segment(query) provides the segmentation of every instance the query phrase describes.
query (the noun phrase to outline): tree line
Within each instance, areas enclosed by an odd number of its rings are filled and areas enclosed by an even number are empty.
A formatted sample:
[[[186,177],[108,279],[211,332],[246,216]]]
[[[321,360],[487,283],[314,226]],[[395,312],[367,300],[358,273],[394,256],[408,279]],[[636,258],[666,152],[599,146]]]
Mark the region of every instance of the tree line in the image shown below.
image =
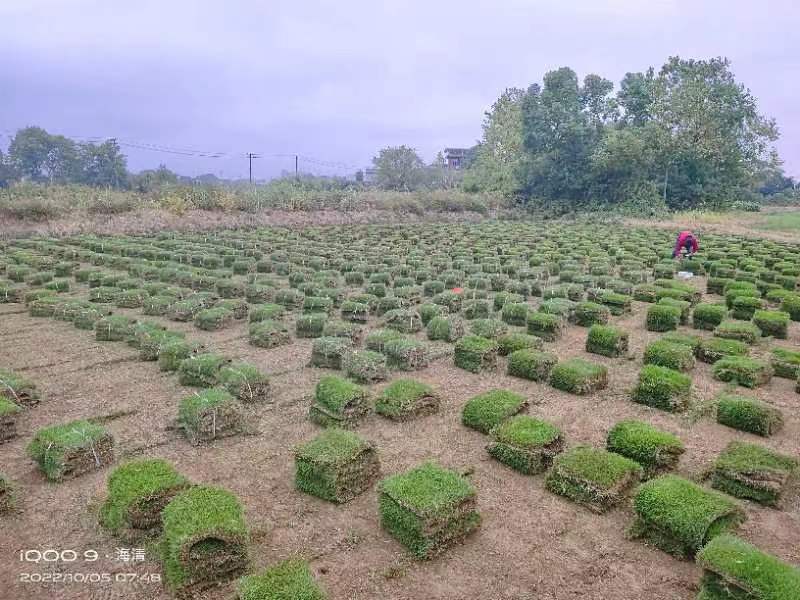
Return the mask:
[[[785,174],[773,144],[779,136],[776,121],[761,114],[755,96],[733,76],[728,59],[691,60],[672,57],[658,70],[627,73],[617,87],[609,80],[592,73],[582,79],[568,66],[546,73],[541,83],[505,90],[485,114],[480,142],[468,149],[460,170],[448,169],[441,152],[427,165],[413,148],[403,145],[381,149],[373,159],[374,178],[359,170],[354,179],[337,177],[287,176],[280,180],[303,189],[344,189],[374,186],[385,190],[410,191],[459,188],[466,192],[492,192],[532,207],[562,210],[619,208],[642,212],[666,209],[745,207],[766,201],[800,203],[800,184]],[[192,178],[178,176],[164,166],[132,175],[116,139],[98,143],[80,143],[37,127],[26,127],[15,134],[5,155],[0,150],[0,188],[20,180],[53,184],[74,183],[147,192],[172,184],[215,185],[227,183],[211,175]]]
[[[751,203],[782,194],[797,198],[797,182],[783,172],[780,159],[772,144],[779,136],[775,121],[760,114],[755,96],[734,78],[728,59],[686,60],[673,56],[660,69],[626,74],[615,91],[613,82],[592,73],[581,80],[568,66],[546,73],[541,84],[535,83],[526,89],[508,88],[485,115],[482,138],[475,150],[475,159],[463,178],[464,189],[500,192],[532,204],[569,207],[629,207],[633,209],[719,207]]]

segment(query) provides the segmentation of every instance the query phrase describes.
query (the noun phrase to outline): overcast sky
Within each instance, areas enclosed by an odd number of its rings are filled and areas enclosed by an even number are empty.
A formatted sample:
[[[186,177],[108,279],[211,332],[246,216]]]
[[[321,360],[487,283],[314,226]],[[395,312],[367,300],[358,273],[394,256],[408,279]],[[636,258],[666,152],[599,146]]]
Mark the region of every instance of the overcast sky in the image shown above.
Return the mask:
[[[301,158],[301,168],[322,174],[347,173],[367,164],[380,146],[405,144],[416,148],[427,161],[445,146],[471,146],[480,136],[483,113],[506,86],[526,87],[549,70],[567,65],[581,77],[593,71],[618,83],[625,73],[662,65],[669,55],[699,58],[727,55],[738,78],[759,98],[762,112],[777,119],[782,134],[778,147],[788,173],[800,176],[800,10],[794,0],[494,0],[376,2],[372,0],[225,0],[0,0],[0,134],[7,136],[20,127],[35,124],[72,137],[116,137],[128,143],[226,153],[222,158],[191,157],[124,146],[133,170],[165,164],[184,175],[211,172],[228,177],[247,176],[247,151],[267,155],[254,163],[255,176],[266,177],[295,166],[293,154],[342,166],[315,164]]]

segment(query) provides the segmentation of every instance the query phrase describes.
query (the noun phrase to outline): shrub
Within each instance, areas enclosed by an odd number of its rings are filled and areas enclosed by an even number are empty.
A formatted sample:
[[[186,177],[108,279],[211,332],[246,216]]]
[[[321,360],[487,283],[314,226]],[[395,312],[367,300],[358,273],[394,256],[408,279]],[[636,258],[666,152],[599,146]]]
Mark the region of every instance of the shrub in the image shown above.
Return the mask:
[[[440,340],[452,343],[461,338],[464,334],[464,325],[463,320],[455,316],[436,316],[429,320],[426,331],[428,339],[433,341]]]
[[[336,428],[329,428],[312,440],[295,448],[295,484],[298,489],[304,492],[332,502],[345,503],[368,489],[379,474],[380,465],[374,445],[351,432]]]
[[[742,342],[735,340],[719,338],[703,339],[695,352],[698,359],[704,362],[713,364],[722,358],[732,356],[743,356],[747,355],[749,351],[747,345]]]
[[[103,427],[85,420],[77,420],[61,425],[56,425],[40,429],[26,448],[29,457],[36,462],[45,476],[52,481],[58,481],[79,476],[90,471],[98,470],[114,461],[114,438]]]
[[[797,380],[800,375],[800,351],[796,351],[785,348],[772,348],[771,363],[775,376],[788,379]]]
[[[223,489],[207,486],[194,486],[176,495],[163,510],[163,534],[161,544],[164,577],[169,587],[176,593],[192,595],[192,591],[237,576],[248,567],[247,545],[249,537],[241,505],[233,494]]]
[[[769,436],[783,428],[783,416],[780,410],[754,398],[734,394],[724,393],[717,396],[716,409],[717,422],[732,428],[763,436]]]
[[[727,308],[721,304],[708,304],[702,303],[695,306],[692,317],[693,319],[692,324],[695,329],[709,330],[710,331],[720,325],[727,315]]]
[[[114,469],[108,479],[108,496],[100,511],[100,523],[116,535],[122,530],[152,530],[161,528],[161,512],[174,496],[188,487],[190,483],[185,477],[178,473],[170,463],[161,459],[141,459],[128,462]]]
[[[779,508],[787,493],[795,487],[800,473],[800,462],[795,458],[778,453],[758,445],[737,441],[730,443],[715,461],[711,479],[712,487],[738,498],[748,499],[762,504]]]
[[[375,409],[377,413],[394,420],[406,420],[413,417],[422,416],[438,412],[440,404],[439,396],[430,385],[410,379],[399,379],[394,381],[386,387],[376,401]]]
[[[604,389],[607,385],[607,367],[578,358],[573,358],[555,365],[551,371],[549,381],[550,385],[557,389],[580,395],[587,394]]]
[[[546,488],[553,493],[564,496],[597,513],[604,513],[622,500],[627,492],[642,476],[642,468],[634,461],[608,451],[587,446],[577,446],[553,458],[553,467],[549,472],[545,482]]]
[[[712,375],[717,379],[724,382],[736,383],[745,387],[752,388],[768,383],[773,375],[772,370],[768,363],[760,360],[739,356],[729,356],[722,358],[714,363],[712,370]]]
[[[657,340],[652,342],[645,348],[644,357],[644,363],[657,365],[679,371],[688,371],[694,368],[695,364],[695,359],[691,347],[683,344],[679,344],[663,340]]]
[[[762,302],[760,298],[747,296],[739,296],[734,298],[731,304],[731,309],[730,316],[735,319],[744,320],[748,321],[753,318],[754,313],[758,310],[762,308]]]
[[[530,312],[527,321],[527,327],[528,333],[536,336],[546,341],[552,342],[558,340],[562,335],[565,328],[565,322],[563,318],[556,315],[540,312]]]
[[[749,344],[753,344],[761,335],[761,331],[754,324],[732,320],[725,320],[714,329],[714,335],[721,338],[736,340]]]
[[[646,327],[647,331],[663,332],[677,329],[681,319],[681,309],[675,307],[662,304],[656,304],[648,308],[646,319]]]
[[[523,396],[506,390],[492,390],[473,397],[464,406],[462,412],[462,423],[466,426],[485,434],[489,432],[492,428],[511,416],[518,413],[526,407],[528,402]]]
[[[382,526],[411,552],[417,559],[429,559],[462,540],[479,527],[481,519],[476,507],[476,493],[471,484],[456,472],[446,469],[434,463],[424,463],[412,470],[383,479],[379,487],[379,509]]]
[[[733,598],[747,600],[753,599],[780,600],[797,597],[797,591],[800,587],[800,570],[774,557],[759,550],[745,541],[731,535],[725,534],[716,536],[698,552],[697,561],[704,571],[698,598],[708,600]]]
[[[342,369],[342,359],[345,354],[353,349],[353,343],[348,339],[337,337],[321,337],[314,340],[312,348],[310,364],[317,367],[335,369]]]
[[[315,389],[314,399],[309,412],[309,417],[312,421],[323,426],[335,425],[343,427],[353,426],[370,411],[370,406],[367,391],[359,385],[337,376],[326,376],[319,381]]]
[[[618,422],[608,433],[606,445],[607,450],[621,455],[635,461],[643,467],[645,477],[650,478],[661,472],[674,469],[685,450],[685,445],[676,435],[658,429],[648,423],[632,420]]]
[[[186,397],[180,402],[178,416],[178,423],[191,443],[196,445],[205,442],[224,437],[235,435],[241,432],[244,426],[244,415],[240,405],[236,398],[225,390],[220,388],[214,388],[195,393]]]
[[[243,403],[264,403],[270,399],[270,381],[268,376],[263,373],[254,365],[244,362],[235,362],[221,368],[218,375],[219,385]]]
[[[327,596],[313,577],[307,562],[299,559],[292,559],[281,562],[269,567],[259,574],[245,576],[240,579],[237,588],[237,600],[326,600]]]
[[[734,529],[747,518],[740,506],[722,494],[705,489],[690,481],[674,475],[665,475],[640,485],[634,500],[634,506],[637,516],[632,532],[635,536],[644,538],[666,552],[676,556],[690,558],[713,537]]]
[[[221,368],[230,362],[230,360],[221,355],[213,353],[191,355],[180,362],[178,369],[180,385],[199,387],[214,387],[219,381],[219,373]]]
[[[499,337],[497,341],[498,343],[498,354],[501,356],[506,356],[518,350],[527,349],[532,349],[537,350],[543,348],[543,340],[535,336],[522,333],[510,333]]]
[[[632,398],[634,402],[670,412],[679,412],[687,409],[691,387],[691,379],[684,374],[666,367],[651,364],[643,367],[640,372],[637,385],[633,391]]]
[[[522,378],[534,381],[546,381],[548,378],[552,369],[558,363],[558,356],[552,353],[528,348],[515,351],[509,355],[508,360],[507,371],[508,375]]]
[[[290,334],[287,327],[283,322],[267,319],[262,321],[258,321],[250,324],[248,332],[249,343],[254,346],[264,348],[272,348],[290,343]]]
[[[494,370],[497,360],[498,345],[496,341],[475,335],[469,335],[462,338],[455,344],[454,361],[455,366],[459,367],[473,373],[479,373],[485,370]]]
[[[346,374],[361,383],[371,383],[385,380],[389,374],[386,356],[377,352],[369,350],[354,350],[344,354],[342,358],[342,368]]]
[[[518,415],[507,419],[490,430],[491,441],[487,446],[488,453],[494,458],[504,464],[526,475],[540,474],[552,464],[553,459],[564,447],[562,432],[556,427],[548,422],[525,415]]]
[[[756,310],[753,316],[753,323],[761,332],[761,336],[771,336],[780,339],[787,339],[788,335],[788,327],[791,316],[787,313],[778,311],[760,310]]]
[[[575,308],[575,319],[577,324],[583,326],[588,327],[595,324],[604,324],[608,322],[610,315],[609,309],[605,306],[592,302],[579,302]]]

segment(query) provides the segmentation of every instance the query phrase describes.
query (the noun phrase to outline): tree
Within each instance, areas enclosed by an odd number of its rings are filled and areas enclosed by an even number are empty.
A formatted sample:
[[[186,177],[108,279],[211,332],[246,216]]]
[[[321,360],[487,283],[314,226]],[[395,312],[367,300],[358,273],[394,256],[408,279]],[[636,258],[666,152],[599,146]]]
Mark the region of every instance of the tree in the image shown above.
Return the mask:
[[[591,188],[591,168],[590,158],[594,148],[602,134],[604,124],[613,111],[613,104],[606,97],[611,89],[606,81],[596,76],[587,76],[584,87],[580,87],[576,73],[567,66],[545,74],[542,88],[537,84],[530,86],[522,104],[523,144],[524,153],[522,166],[523,188],[528,196],[579,203],[588,199]]]
[[[402,145],[395,147],[388,147],[380,150],[378,156],[373,158],[373,163],[376,169],[376,182],[379,187],[386,190],[411,191],[419,188],[423,182],[425,165],[414,149]]]
[[[464,187],[469,191],[496,191],[508,196],[514,196],[520,191],[519,168],[522,157],[523,136],[522,129],[522,102],[525,96],[525,90],[518,88],[507,88],[493,104],[490,110],[484,113],[483,134],[481,142],[474,150],[474,155],[464,175]]]
[[[119,145],[114,138],[99,145],[89,143],[80,145],[80,159],[82,172],[81,182],[88,185],[119,188],[127,186],[128,181],[127,162],[125,156],[121,154]]]
[[[661,152],[664,197],[670,208],[687,208],[704,204],[722,204],[732,201],[737,194],[749,187],[749,183],[765,162],[772,162],[771,144],[778,136],[774,120],[767,119],[758,112],[757,101],[743,85],[736,82],[727,59],[689,60],[671,57],[652,82],[651,102],[647,110],[650,119],[661,131]]]
[[[18,131],[9,145],[9,156],[12,164],[22,177],[37,181],[47,181],[53,183],[63,183],[76,181],[80,179],[81,163],[77,146],[73,141],[63,136],[50,134],[40,127],[28,127]]]
[[[13,181],[17,179],[17,174],[11,163],[9,158],[0,150],[0,188],[8,187]]]
[[[173,172],[169,169],[164,164],[160,164],[156,170],[148,169],[129,176],[130,185],[134,190],[145,193],[156,190],[166,185],[173,185],[178,183],[178,175]],[[207,174],[196,178],[199,183],[207,183],[216,184],[218,181],[217,177],[212,174]]]

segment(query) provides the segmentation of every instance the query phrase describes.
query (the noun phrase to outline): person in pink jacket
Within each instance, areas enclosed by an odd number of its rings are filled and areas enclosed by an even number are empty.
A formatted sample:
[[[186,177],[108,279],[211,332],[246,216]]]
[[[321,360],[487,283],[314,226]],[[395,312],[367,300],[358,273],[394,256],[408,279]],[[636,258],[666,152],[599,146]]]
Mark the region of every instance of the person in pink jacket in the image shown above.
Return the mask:
[[[678,258],[681,254],[682,250],[685,249],[687,256],[691,256],[699,250],[699,244],[696,238],[690,230],[684,230],[679,233],[677,239],[673,253],[673,258]]]

